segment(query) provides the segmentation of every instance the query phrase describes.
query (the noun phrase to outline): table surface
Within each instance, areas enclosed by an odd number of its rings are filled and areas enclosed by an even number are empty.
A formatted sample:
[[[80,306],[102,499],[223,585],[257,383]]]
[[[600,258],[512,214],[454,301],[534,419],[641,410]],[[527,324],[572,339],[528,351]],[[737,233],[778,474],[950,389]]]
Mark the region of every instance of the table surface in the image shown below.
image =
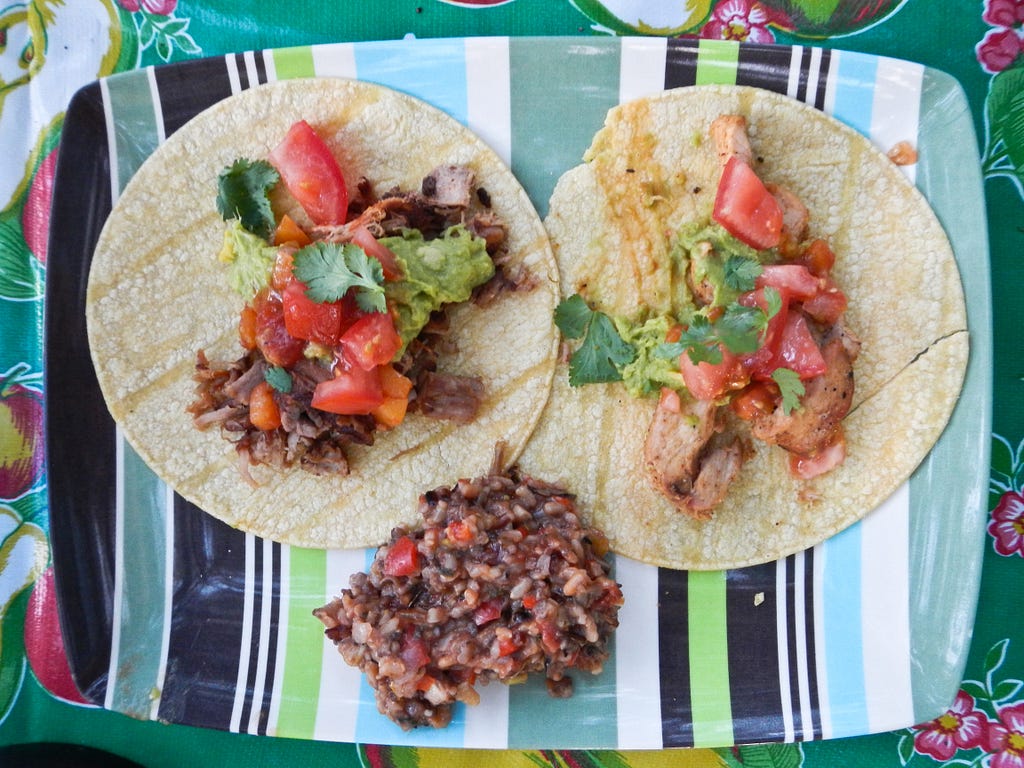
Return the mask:
[[[64,111],[74,91],[101,76],[146,66],[236,51],[343,41],[495,35],[574,35],[582,38],[615,34],[685,35],[832,47],[909,59],[948,73],[961,83],[972,111],[981,159],[991,258],[994,372],[990,482],[987,507],[963,513],[989,517],[979,602],[964,682],[948,713],[933,722],[895,732],[839,740],[723,749],[650,752],[490,752],[486,762],[496,765],[611,766],[681,765],[845,766],[962,765],[1024,768],[1024,632],[1019,587],[1024,571],[1024,417],[1020,395],[1024,361],[1013,333],[1022,326],[1016,291],[1024,247],[1024,0],[987,0],[973,4],[948,0],[691,0],[687,2],[615,0],[384,0],[371,3],[334,3],[325,17],[322,3],[159,0],[28,0],[0,9],[0,169],[0,570],[0,763],[46,765],[43,742],[75,744],[77,764],[86,764],[85,747],[103,749],[144,766],[212,765],[288,766],[330,760],[336,766],[476,765],[482,757],[474,752],[328,743],[260,737],[137,720],[85,704],[70,682],[54,611],[42,429],[43,355],[42,329],[50,194]]]

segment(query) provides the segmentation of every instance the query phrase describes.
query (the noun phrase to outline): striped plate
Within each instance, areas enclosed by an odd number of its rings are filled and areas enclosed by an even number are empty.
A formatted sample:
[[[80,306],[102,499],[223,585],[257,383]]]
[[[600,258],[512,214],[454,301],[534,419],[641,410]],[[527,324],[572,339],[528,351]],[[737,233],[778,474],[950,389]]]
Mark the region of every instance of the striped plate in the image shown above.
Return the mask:
[[[74,678],[91,701],[132,716],[250,733],[373,743],[502,748],[638,748],[820,739],[895,729],[936,716],[954,698],[968,648],[979,582],[987,486],[991,356],[987,247],[978,159],[971,118],[959,84],[944,74],[907,62],[832,50],[643,38],[483,38],[341,44],[246,53],[118,74],[79,91],[67,114],[57,177],[47,283],[47,393],[52,535],[62,618]],[[372,552],[292,549],[227,528],[178,498],[149,471],[122,440],[102,404],[86,350],[83,299],[92,247],[118,192],[152,150],[198,111],[254,83],[314,75],[364,78],[410,92],[444,109],[479,133],[507,160],[543,215],[557,177],[578,162],[611,105],[661,89],[704,82],[745,83],[780,91],[836,115],[886,148],[903,139],[917,144],[920,162],[906,169],[932,202],[954,244],[968,296],[972,354],[964,397],[942,441],[910,481],[860,524],[805,552],[763,566],[720,572],[671,572],[619,558],[615,567],[627,599],[612,659],[601,676],[576,680],[576,696],[567,702],[548,699],[542,682],[485,688],[480,707],[459,707],[448,730],[404,733],[376,713],[369,688],[324,639],[311,611],[346,585],[349,573],[366,567]]]

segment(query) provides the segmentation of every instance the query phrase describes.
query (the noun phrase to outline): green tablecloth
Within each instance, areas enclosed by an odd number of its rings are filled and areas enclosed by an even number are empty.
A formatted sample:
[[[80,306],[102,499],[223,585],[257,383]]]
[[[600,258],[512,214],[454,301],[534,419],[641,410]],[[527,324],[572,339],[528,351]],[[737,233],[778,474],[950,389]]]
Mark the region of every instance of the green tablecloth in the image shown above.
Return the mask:
[[[203,765],[296,765],[328,760],[337,765],[474,765],[480,754],[273,739],[138,721],[80,703],[63,668],[55,618],[47,600],[52,593],[42,435],[42,327],[49,197],[64,108],[73,91],[98,77],[142,66],[237,51],[326,42],[490,35],[688,34],[841,48],[913,60],[951,74],[963,85],[973,113],[982,158],[993,276],[994,358],[992,465],[988,510],[964,510],[965,515],[991,515],[980,597],[971,650],[960,696],[940,720],[898,732],[842,740],[734,749],[639,753],[582,752],[491,753],[485,760],[496,765],[649,765],[880,766],[945,764],[1024,768],[1024,625],[1019,592],[1024,566],[1024,416],[1020,399],[1024,361],[1016,336],[1021,326],[1016,290],[1024,242],[1024,0],[953,1],[735,0],[642,3],[553,0],[470,1],[411,0],[323,3],[179,2],[172,0],[34,0],[0,9],[0,340],[0,745],[57,741],[103,748],[147,766]]]

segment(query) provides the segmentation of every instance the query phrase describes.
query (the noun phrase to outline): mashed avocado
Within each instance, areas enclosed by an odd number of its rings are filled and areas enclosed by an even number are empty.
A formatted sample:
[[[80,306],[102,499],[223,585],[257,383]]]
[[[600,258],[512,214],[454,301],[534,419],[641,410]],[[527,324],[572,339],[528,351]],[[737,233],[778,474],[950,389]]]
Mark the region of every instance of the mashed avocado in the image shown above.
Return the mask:
[[[630,395],[638,398],[659,392],[661,387],[665,386],[678,390],[684,390],[684,385],[676,359],[655,356],[654,350],[666,340],[666,334],[675,321],[664,315],[659,315],[639,324],[632,323],[622,318],[615,318],[613,321],[622,339],[631,345],[635,351],[635,358],[621,369],[623,383]]]
[[[486,242],[460,225],[449,228],[437,238],[427,241],[418,230],[405,230],[403,235],[383,238],[379,241],[394,253],[402,268],[403,279],[385,285],[386,296],[395,316],[396,327],[404,346],[419,334],[433,312],[446,303],[468,301],[474,288],[488,280],[494,273],[494,265],[486,250]]]
[[[277,248],[268,244],[265,239],[244,229],[239,219],[229,220],[224,233],[223,245],[217,258],[229,265],[228,274],[229,285],[247,301],[268,285],[277,252]]]

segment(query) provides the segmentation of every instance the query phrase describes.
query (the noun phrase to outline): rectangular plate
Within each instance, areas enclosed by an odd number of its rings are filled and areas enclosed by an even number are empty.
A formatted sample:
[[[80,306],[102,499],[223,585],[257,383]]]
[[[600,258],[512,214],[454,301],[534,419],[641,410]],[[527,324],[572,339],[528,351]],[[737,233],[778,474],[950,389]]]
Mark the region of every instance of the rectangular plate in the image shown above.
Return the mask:
[[[981,179],[971,116],[959,85],[945,74],[908,62],[832,50],[648,38],[485,38],[341,44],[231,55],[118,74],[80,90],[67,112],[55,185],[47,284],[46,392],[52,541],[61,615],[71,668],[81,691],[97,704],[138,717],[252,733],[373,743],[504,748],[657,748],[842,737],[899,728],[935,717],[952,701],[966,660],[980,577],[989,459],[991,345],[988,259]],[[919,161],[906,169],[936,210],[953,244],[967,293],[972,355],[962,400],[940,442],[908,483],[862,522],[810,550],[766,565],[730,571],[693,573],[659,569],[618,558],[615,571],[627,596],[612,658],[600,676],[576,677],[576,695],[566,702],[548,699],[542,679],[516,686],[488,685],[478,708],[459,706],[448,730],[405,733],[376,713],[370,688],[338,655],[309,612],[346,586],[349,573],[366,568],[373,552],[292,549],[230,529],[179,498],[155,478],[116,433],[96,384],[86,342],[84,295],[93,247],[118,191],[159,143],[199,111],[251,84],[313,74],[365,78],[411,93],[445,110],[474,129],[507,160],[543,216],[557,177],[578,163],[610,106],[661,89],[703,82],[732,82],[774,89],[834,114],[887,149],[901,139],[916,144]]]

